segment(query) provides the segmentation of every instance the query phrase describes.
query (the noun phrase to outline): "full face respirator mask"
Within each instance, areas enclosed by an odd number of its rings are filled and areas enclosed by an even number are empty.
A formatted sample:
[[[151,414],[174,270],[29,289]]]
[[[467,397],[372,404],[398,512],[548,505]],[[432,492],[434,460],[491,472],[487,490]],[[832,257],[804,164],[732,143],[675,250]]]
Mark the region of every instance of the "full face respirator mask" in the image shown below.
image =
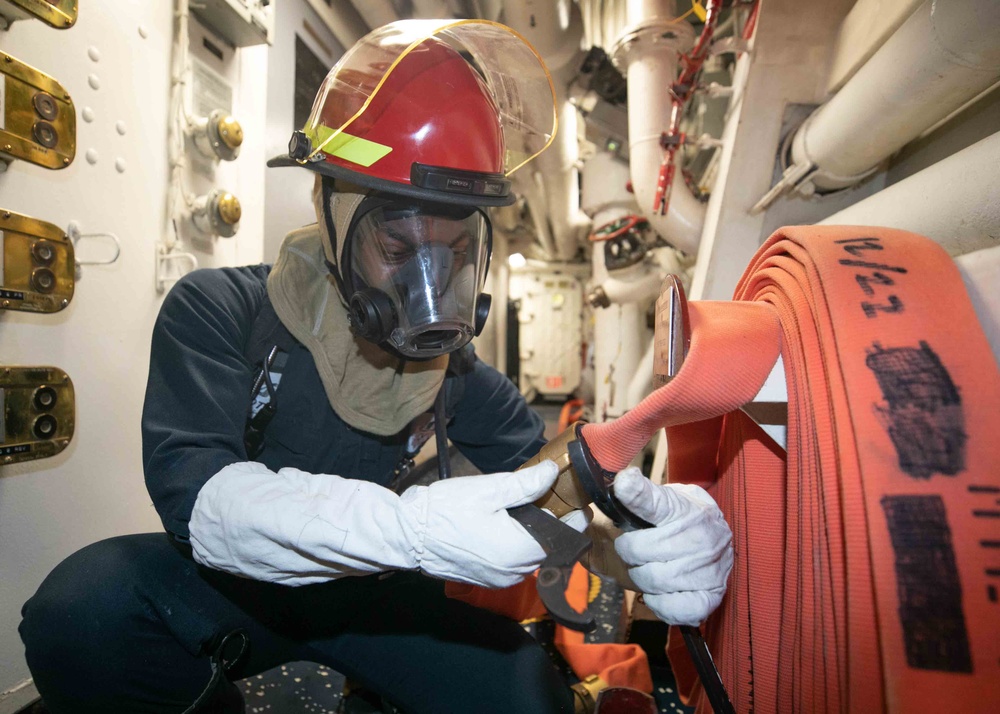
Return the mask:
[[[366,197],[358,206],[345,236],[340,269],[341,288],[348,303],[350,326],[355,335],[411,360],[426,360],[455,351],[481,333],[490,309],[491,297],[482,293],[492,247],[492,233],[489,218],[480,208],[374,195]]]

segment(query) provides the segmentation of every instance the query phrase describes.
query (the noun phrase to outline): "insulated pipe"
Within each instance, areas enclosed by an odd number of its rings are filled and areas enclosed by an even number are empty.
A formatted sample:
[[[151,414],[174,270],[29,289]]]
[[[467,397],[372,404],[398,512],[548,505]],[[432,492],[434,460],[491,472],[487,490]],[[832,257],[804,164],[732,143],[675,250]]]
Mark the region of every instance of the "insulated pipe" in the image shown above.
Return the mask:
[[[628,119],[631,180],[638,204],[653,228],[664,240],[685,253],[696,254],[705,219],[706,206],[696,200],[685,184],[679,171],[675,173],[669,209],[666,215],[650,215],[663,156],[660,137],[669,127],[673,103],[670,88],[677,76],[678,52],[690,49],[695,36],[689,24],[672,22],[673,1],[661,2],[635,2],[629,4],[628,26],[616,42],[613,52],[614,63],[625,72],[628,84]]]
[[[626,409],[633,409],[646,396],[653,390],[653,383],[655,348],[655,340],[651,339],[646,350],[638,364],[635,372],[628,385],[626,401]]]
[[[330,30],[343,48],[347,49],[353,46],[358,40],[369,32],[369,28],[359,13],[352,6],[339,2],[336,8],[320,0],[306,0],[309,4]]]
[[[628,392],[630,381],[636,370],[646,338],[645,315],[636,301],[593,311],[594,325],[594,410],[596,422],[620,416],[628,410]],[[633,196],[627,192],[628,166],[604,151],[583,164],[582,210],[593,216],[594,225],[601,225],[636,212]],[[592,245],[593,286],[608,282],[609,276],[604,259],[603,245],[596,243]]]
[[[583,31],[583,24],[579,9],[571,0],[519,0],[515,2],[506,2],[503,11],[503,22],[523,35],[545,61],[551,72],[564,68],[580,51],[580,43]]]
[[[967,253],[1000,244],[1000,203],[998,171],[1000,164],[1000,131],[825,219],[820,223],[835,225],[863,225],[882,226],[906,230],[927,236],[939,243],[953,256]]]
[[[577,109],[564,98],[564,91],[560,89],[556,91],[560,98],[559,126],[557,135],[552,145],[523,170],[531,169],[534,175],[545,179],[537,189],[544,195],[545,215],[551,232],[552,258],[559,261],[567,261],[574,258],[589,226],[588,218],[580,210],[579,172],[577,168],[579,157],[577,130]],[[562,81],[558,86],[565,86]],[[532,203],[533,212],[536,204]]]
[[[791,147],[791,163],[817,169],[808,182],[816,188],[829,191],[850,186],[875,170],[880,163],[952,111],[993,84],[1000,75],[1000,3],[995,0],[926,0],[834,97],[812,114],[795,134]]]
[[[633,302],[641,302],[653,299],[658,293],[663,281],[663,276],[657,269],[651,269],[645,265],[638,265],[631,268],[615,271],[604,281],[599,286],[603,293],[611,304],[619,304]],[[594,245],[594,250],[603,250],[603,244],[599,243]]]
[[[956,264],[964,282],[971,302],[996,360],[1000,364],[1000,289],[1000,245],[964,255],[956,259]]]
[[[529,0],[525,2],[509,3],[504,8],[504,22],[523,35],[539,53],[550,69],[556,89],[556,103],[559,124],[557,134],[551,146],[515,175],[529,171],[537,178],[544,177],[544,182],[525,193],[533,214],[537,214],[536,231],[549,259],[568,262],[576,255],[581,237],[588,225],[587,217],[580,212],[578,171],[579,151],[577,132],[577,110],[567,99],[566,87],[578,73],[574,60],[579,54],[583,27],[578,8],[568,0],[552,1]]]
[[[454,16],[454,9],[444,0],[413,0],[413,18],[426,18],[435,19],[448,18]]]
[[[356,10],[371,29],[375,29],[400,19],[399,15],[396,11],[391,0],[350,0]]]

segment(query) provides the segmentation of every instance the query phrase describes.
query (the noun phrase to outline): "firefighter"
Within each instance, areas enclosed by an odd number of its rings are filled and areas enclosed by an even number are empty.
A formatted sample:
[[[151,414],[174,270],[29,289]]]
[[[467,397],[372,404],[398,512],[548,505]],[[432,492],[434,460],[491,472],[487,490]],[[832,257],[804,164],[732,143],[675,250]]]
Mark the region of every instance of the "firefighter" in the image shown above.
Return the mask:
[[[317,224],[289,234],[274,265],[200,270],[180,280],[165,299],[154,328],[142,427],[145,481],[166,532],[117,537],[88,546],[59,565],[25,606],[21,630],[29,666],[47,707],[54,713],[245,711],[234,681],[290,661],[307,660],[327,665],[376,692],[404,712],[572,712],[572,694],[544,653],[517,623],[444,596],[446,580],[500,589],[518,582],[539,567],[545,552],[506,509],[535,501],[551,487],[558,472],[551,460],[511,474],[543,445],[543,425],[507,378],[474,357],[469,340],[482,329],[491,305],[483,289],[493,243],[488,208],[513,203],[509,173],[546,147],[554,132],[554,93],[545,67],[519,36],[492,22],[429,31],[426,22],[393,23],[365,37],[329,72],[306,126],[292,136],[288,154],[269,163],[314,171]],[[731,561],[728,530],[713,502],[661,487],[630,470],[618,480],[619,497],[643,517],[685,523],[695,545],[678,545],[677,530],[632,534],[623,553],[650,606],[667,620],[698,623],[720,602]],[[449,479],[399,490],[397,483],[435,412],[436,424],[485,476]],[[587,524],[578,512],[567,519],[579,529]]]

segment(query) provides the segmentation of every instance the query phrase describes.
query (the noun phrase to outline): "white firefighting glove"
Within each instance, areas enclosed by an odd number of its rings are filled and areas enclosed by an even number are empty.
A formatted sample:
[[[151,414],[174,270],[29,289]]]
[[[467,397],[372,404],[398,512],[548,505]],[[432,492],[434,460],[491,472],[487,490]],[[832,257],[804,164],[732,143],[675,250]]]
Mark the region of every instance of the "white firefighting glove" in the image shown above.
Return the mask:
[[[514,585],[539,566],[546,554],[524,528],[507,514],[505,509],[533,502],[548,490],[557,477],[557,466],[550,460],[518,472],[458,478],[410,488],[401,495],[370,482],[285,468],[275,474],[256,461],[231,464],[212,477],[199,492],[190,522],[190,539],[195,560],[204,565],[244,577],[296,586],[388,570],[420,570],[434,577],[497,588]]]
[[[697,486],[682,484],[655,485],[633,466],[618,474],[614,482],[614,494],[626,508],[655,527],[624,533],[615,540],[615,549],[628,568],[630,578],[644,595],[644,601],[661,620],[672,625],[699,625],[720,604],[725,593],[727,579],[733,565],[732,534],[717,504],[705,490]]]

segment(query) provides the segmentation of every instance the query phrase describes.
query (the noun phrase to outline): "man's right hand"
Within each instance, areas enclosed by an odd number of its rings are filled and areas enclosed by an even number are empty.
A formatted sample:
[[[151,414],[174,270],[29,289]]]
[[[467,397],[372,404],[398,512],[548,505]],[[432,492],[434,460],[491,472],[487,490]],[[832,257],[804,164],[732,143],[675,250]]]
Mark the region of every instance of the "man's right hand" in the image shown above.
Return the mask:
[[[375,483],[283,467],[277,474],[254,462],[232,463],[210,479],[200,491],[190,522],[192,552],[198,563],[233,574],[295,586],[324,582],[341,577],[393,570],[421,570],[434,577],[497,588],[513,585],[535,570],[546,557],[542,548],[505,510],[537,500],[552,486],[558,473],[555,463],[547,461],[517,472],[455,478],[409,489],[400,496]]]
[[[494,588],[508,587],[515,584],[539,567],[545,556],[543,549],[520,524],[508,515],[507,508],[531,503],[541,497],[556,480],[559,470],[553,461],[545,461],[519,472],[455,478],[409,489],[400,496],[399,515],[412,546],[418,567],[431,576]]]

